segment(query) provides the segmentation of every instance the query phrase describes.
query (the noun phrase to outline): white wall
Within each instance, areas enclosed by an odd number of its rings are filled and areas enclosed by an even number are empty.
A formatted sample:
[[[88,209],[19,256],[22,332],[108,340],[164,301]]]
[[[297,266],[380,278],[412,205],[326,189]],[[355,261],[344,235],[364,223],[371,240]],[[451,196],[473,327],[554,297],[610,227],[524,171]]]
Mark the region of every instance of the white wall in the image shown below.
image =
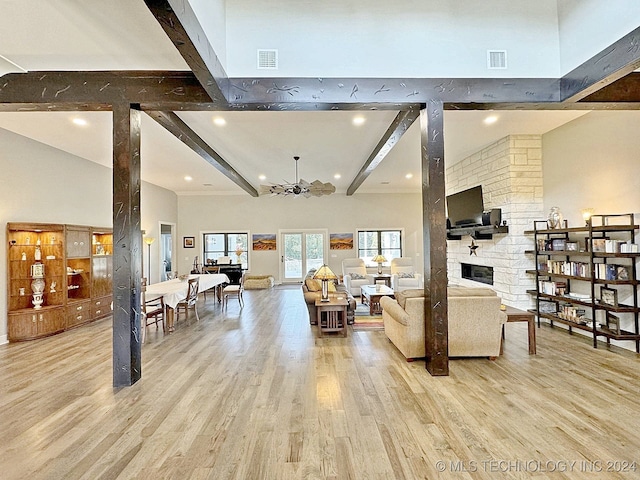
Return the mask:
[[[0,128],[0,221],[4,226],[8,222],[37,222],[88,225],[108,227],[112,225],[112,173],[110,169]],[[141,193],[142,228],[149,228],[157,239],[158,220],[177,222],[177,201],[174,193],[143,182]],[[6,340],[7,329],[6,254],[6,230],[3,226],[0,230],[0,271],[3,279],[0,289],[0,343]],[[152,273],[157,271],[158,254],[152,257]]]
[[[226,69],[226,0],[188,0],[202,27],[211,45],[223,67]]]
[[[257,2],[249,0],[227,0],[227,72],[230,76],[383,77],[559,77],[558,29],[556,0],[539,0],[535,2],[504,0],[486,0],[482,2],[470,2],[466,0],[432,0],[428,1],[406,0],[333,0],[321,1],[278,0],[267,2]],[[279,49],[280,70],[256,70],[256,49]],[[485,53],[489,49],[507,49],[508,70],[487,70]]]
[[[202,240],[200,233],[206,231],[250,231],[250,234],[277,234],[279,229],[307,229],[326,228],[331,233],[354,233],[354,250],[329,250],[329,265],[336,273],[341,271],[342,259],[357,257],[355,233],[357,229],[366,228],[372,229],[403,228],[405,233],[404,255],[413,257],[416,268],[422,269],[422,203],[420,194],[358,194],[351,196],[335,194],[327,197],[312,198],[271,197],[267,196],[255,198],[247,196],[178,196],[178,213],[180,220],[178,231],[178,268],[180,273],[186,273],[191,269],[194,255],[202,256]],[[279,280],[279,251],[250,251],[250,271],[255,274],[270,274]],[[183,236],[194,236],[196,240],[196,249],[182,249]]]
[[[596,213],[640,213],[640,177],[637,173],[639,164],[640,140],[638,133],[638,125],[640,121],[640,111],[594,111],[548,133],[543,136],[543,150],[544,200],[545,214],[553,206],[558,206],[571,226],[582,225],[581,208],[593,207]]]
[[[640,25],[640,3],[636,0],[611,0],[607,1],[597,0],[558,0],[559,35],[560,47],[561,74],[564,75],[636,28]]]

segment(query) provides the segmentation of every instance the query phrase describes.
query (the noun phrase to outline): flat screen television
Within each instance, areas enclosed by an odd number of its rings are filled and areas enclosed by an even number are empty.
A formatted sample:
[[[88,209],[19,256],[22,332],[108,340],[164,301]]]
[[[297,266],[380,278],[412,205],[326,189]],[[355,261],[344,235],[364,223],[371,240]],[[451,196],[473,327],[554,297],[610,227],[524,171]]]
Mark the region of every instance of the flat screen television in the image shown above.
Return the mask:
[[[484,211],[482,189],[481,185],[450,195],[446,197],[448,225],[451,227],[470,226],[483,225],[482,216]]]

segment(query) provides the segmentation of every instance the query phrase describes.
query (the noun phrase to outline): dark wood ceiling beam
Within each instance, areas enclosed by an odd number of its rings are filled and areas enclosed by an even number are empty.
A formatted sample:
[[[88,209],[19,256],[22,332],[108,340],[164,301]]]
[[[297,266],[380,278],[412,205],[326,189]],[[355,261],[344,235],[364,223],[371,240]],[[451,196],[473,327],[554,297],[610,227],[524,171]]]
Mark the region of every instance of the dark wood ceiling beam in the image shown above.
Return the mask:
[[[537,78],[502,79],[488,78],[404,78],[231,78],[230,83],[230,101],[235,110],[252,109],[254,105],[268,105],[272,110],[287,109],[289,105],[303,104],[393,104],[398,105],[423,104],[432,99],[444,102],[474,103],[497,102],[523,103],[530,102],[556,102],[560,100],[559,83],[558,79]]]
[[[561,78],[560,86],[562,101],[577,102],[629,74],[640,67],[640,26],[594,56]]]
[[[147,114],[210,164],[241,188],[254,197],[258,197],[258,191],[243,177],[195,132],[190,128],[173,112],[148,111]]]
[[[590,101],[591,96],[582,101],[578,102],[548,103],[487,103],[483,104],[469,103],[448,103],[443,106],[445,110],[475,111],[480,110],[497,110],[520,111],[542,110],[557,111],[586,110],[635,110],[640,109],[640,103],[607,101],[607,102]]]
[[[632,73],[628,75],[584,98],[580,103],[587,102],[604,102],[608,104],[616,102],[621,105],[625,104],[620,102],[632,102],[636,103],[640,102],[640,73]]]
[[[213,103],[223,105],[227,103],[224,93],[228,91],[228,78],[221,63],[189,3],[188,0],[144,0],[147,6],[177,49],[202,86],[208,93]]]
[[[413,123],[420,114],[420,110],[418,108],[399,112],[374,149],[348,188],[347,193],[348,196],[353,195],[358,188],[382,161]]]
[[[96,110],[94,111],[108,110],[112,104],[151,104],[178,103],[185,104],[211,102],[208,95],[191,72],[147,71],[94,71],[86,72],[35,71],[26,73],[11,73],[0,77],[0,111]]]

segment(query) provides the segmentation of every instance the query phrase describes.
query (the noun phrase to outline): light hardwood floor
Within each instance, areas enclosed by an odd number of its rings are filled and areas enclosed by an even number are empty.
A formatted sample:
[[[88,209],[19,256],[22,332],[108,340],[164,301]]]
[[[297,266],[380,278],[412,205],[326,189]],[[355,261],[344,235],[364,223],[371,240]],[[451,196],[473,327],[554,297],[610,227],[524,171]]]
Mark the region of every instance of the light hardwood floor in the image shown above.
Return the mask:
[[[112,389],[110,319],[39,341],[0,346],[0,479],[289,479],[307,478],[351,479],[640,478],[640,464],[635,471],[616,473],[628,462],[640,462],[640,377],[638,355],[591,348],[590,342],[544,326],[538,330],[538,355],[527,355],[526,323],[508,324],[504,355],[493,361],[482,359],[452,359],[450,377],[430,377],[421,360],[408,364],[381,331],[349,331],[348,338],[317,335],[316,327],[310,327],[300,288],[246,291],[243,311],[232,301],[224,312],[211,296],[199,302],[200,322],[180,320],[175,333],[166,336],[151,327],[143,352],[143,377],[134,387]]]

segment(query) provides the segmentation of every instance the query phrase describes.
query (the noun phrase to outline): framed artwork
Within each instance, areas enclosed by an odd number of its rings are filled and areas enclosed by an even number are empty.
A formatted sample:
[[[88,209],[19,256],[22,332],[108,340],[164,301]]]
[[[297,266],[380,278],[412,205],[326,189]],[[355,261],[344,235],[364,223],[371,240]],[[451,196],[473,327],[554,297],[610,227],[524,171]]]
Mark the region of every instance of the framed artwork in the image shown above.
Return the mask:
[[[186,248],[195,248],[195,237],[183,237],[183,247]]]
[[[255,251],[267,251],[276,250],[277,248],[276,234],[252,234],[252,249]]]
[[[353,233],[330,233],[330,250],[344,250],[353,249]]]
[[[577,242],[566,242],[565,247],[567,252],[568,251],[578,251],[579,249],[579,243]]]
[[[605,287],[601,287],[600,292],[600,301],[601,303],[616,307],[618,306],[618,294],[617,290]]]

